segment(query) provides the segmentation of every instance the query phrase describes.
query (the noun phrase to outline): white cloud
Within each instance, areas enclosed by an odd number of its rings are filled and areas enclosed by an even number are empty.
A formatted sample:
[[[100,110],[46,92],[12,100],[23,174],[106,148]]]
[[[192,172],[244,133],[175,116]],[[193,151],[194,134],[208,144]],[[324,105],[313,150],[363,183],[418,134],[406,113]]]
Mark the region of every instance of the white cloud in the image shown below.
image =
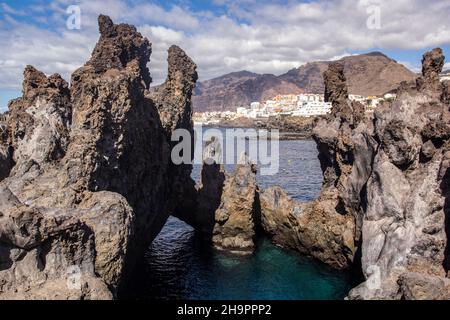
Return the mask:
[[[434,46],[450,44],[450,1],[432,0],[427,1],[351,0],[319,0],[303,3],[292,1],[285,3],[269,1],[241,0],[214,0],[218,4],[225,6],[227,14],[221,15],[207,11],[197,12],[190,10],[188,6],[173,6],[166,8],[153,3],[140,1],[131,4],[124,0],[79,0],[82,12],[82,29],[78,31],[65,30],[65,9],[73,0],[54,0],[46,9],[51,8],[51,14],[42,15],[43,7],[37,7],[30,11],[41,13],[30,17],[30,21],[15,18],[10,7],[0,14],[0,59],[0,88],[20,88],[22,70],[26,64],[32,64],[47,73],[60,72],[67,80],[74,70],[88,59],[98,37],[96,17],[100,12],[110,15],[115,22],[125,22],[133,24],[154,44],[150,66],[154,83],[161,83],[165,77],[167,50],[171,44],[180,45],[197,63],[201,80],[230,72],[244,69],[256,72],[280,74],[309,61],[320,60],[331,60],[354,51],[366,51],[372,48],[422,50]],[[378,2],[381,14],[381,28],[373,30],[367,28],[367,7]],[[403,63],[415,70],[417,65],[407,62]],[[48,30],[42,28],[42,23],[53,28]]]
[[[13,15],[17,15],[21,16],[26,14],[22,11],[16,10],[8,5],[7,3],[0,3],[0,7],[4,13]]]

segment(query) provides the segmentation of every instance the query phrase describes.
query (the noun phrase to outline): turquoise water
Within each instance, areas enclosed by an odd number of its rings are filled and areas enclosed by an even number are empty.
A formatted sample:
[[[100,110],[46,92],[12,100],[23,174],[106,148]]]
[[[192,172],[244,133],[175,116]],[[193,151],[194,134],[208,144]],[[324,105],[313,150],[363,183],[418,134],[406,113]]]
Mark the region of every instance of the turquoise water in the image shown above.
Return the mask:
[[[221,253],[202,243],[196,236],[192,228],[175,218],[170,218],[147,252],[144,275],[141,279],[139,296],[150,299],[194,299],[198,300],[235,299],[313,300],[320,299],[343,299],[353,285],[350,275],[336,271],[309,258],[304,257],[293,251],[282,249],[272,244],[269,239],[259,239],[256,252],[252,255],[241,257]],[[280,172],[274,176],[258,176],[258,182],[261,188],[280,184],[293,198],[302,201],[313,200],[319,194],[322,177],[314,141],[280,141]],[[198,180],[200,167],[196,166],[193,173],[193,178]],[[227,171],[231,171],[234,167],[226,166]]]
[[[175,218],[170,218],[166,225],[162,234],[156,239],[146,257],[147,264],[146,293],[147,298],[161,299],[228,300],[233,299],[264,300],[343,299],[351,287],[351,278],[347,274],[337,272],[317,262],[299,255],[294,252],[275,247],[268,239],[261,239],[254,254],[249,256],[240,257],[222,253],[202,244],[195,236],[193,230],[187,225]]]

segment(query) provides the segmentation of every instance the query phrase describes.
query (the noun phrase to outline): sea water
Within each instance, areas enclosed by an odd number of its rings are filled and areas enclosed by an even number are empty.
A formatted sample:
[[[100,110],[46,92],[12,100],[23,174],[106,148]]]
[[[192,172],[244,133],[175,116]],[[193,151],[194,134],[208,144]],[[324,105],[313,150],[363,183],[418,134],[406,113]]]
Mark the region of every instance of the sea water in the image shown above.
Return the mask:
[[[354,284],[349,274],[334,270],[323,264],[294,251],[282,249],[271,243],[270,239],[263,238],[258,241],[255,254],[247,256],[236,256],[217,251],[199,240],[191,227],[177,219],[171,217],[146,254],[146,260],[140,294],[141,298],[156,299],[271,299],[281,300],[314,299],[343,299]],[[287,191],[289,195],[299,201],[310,201],[317,197],[321,187],[322,176],[315,143],[311,141],[280,141],[280,170],[275,176],[262,176],[258,174],[258,183],[261,188],[278,185]],[[200,166],[194,166],[193,178],[198,180],[200,175]],[[232,171],[234,166],[228,165],[226,171]]]

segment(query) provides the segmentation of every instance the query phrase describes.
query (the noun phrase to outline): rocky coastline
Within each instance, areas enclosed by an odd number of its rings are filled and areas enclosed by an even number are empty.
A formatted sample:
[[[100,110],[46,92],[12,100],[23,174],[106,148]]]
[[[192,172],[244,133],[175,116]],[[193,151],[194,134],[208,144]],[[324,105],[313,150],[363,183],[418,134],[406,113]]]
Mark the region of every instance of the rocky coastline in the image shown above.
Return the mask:
[[[220,120],[217,124],[205,126],[206,127],[210,126],[220,128],[240,128],[262,130],[279,130],[279,140],[307,140],[312,139],[312,131],[315,123],[319,117],[308,118],[287,116],[288,117],[273,117],[266,119],[259,119],[239,118],[232,120]]]
[[[255,239],[263,233],[270,236],[275,243],[319,260],[337,269],[358,268],[365,280],[348,294],[348,299],[450,299],[450,230],[450,85],[439,81],[444,62],[443,50],[435,49],[424,55],[422,75],[414,85],[402,83],[396,100],[372,114],[365,114],[363,106],[348,99],[348,89],[343,66],[338,63],[330,64],[324,74],[325,98],[333,104],[332,114],[327,117],[295,123],[268,122],[263,128],[280,128],[289,132],[310,132],[317,145],[323,176],[323,185],[318,199],[304,204],[293,200],[279,186],[261,190],[256,181],[257,166],[244,154],[233,173],[226,173],[222,165],[207,160],[203,165],[201,185],[197,186],[191,177],[192,165],[184,164],[176,165],[171,161],[172,133],[177,129],[186,129],[193,136],[192,95],[197,79],[196,65],[181,48],[172,45],[168,52],[168,74],[166,82],[150,92],[151,75],[147,66],[151,53],[151,43],[131,25],[114,23],[109,17],[101,15],[98,20],[100,37],[89,61],[73,73],[70,85],[57,74],[48,76],[30,66],[25,67],[22,97],[10,102],[8,112],[0,117],[1,132],[0,139],[0,299],[118,299],[126,288],[135,267],[171,214],[191,225],[217,249],[237,254],[251,254],[257,245]]]
[[[284,246],[295,248],[336,268],[360,267],[365,281],[349,293],[348,299],[450,299],[449,258],[448,244],[449,186],[450,111],[447,96],[449,83],[440,83],[438,76],[444,64],[444,57],[440,48],[424,54],[422,76],[413,87],[406,84],[401,86],[398,97],[391,106],[378,110],[374,115],[364,116],[359,105],[348,100],[348,92],[342,66],[332,64],[324,75],[327,99],[333,103],[333,113],[329,118],[318,121],[313,131],[324,176],[323,186],[319,198],[311,203],[298,203],[288,198],[284,192],[276,187],[263,191],[260,196],[263,226],[273,237],[274,241]]]
[[[448,99],[448,83],[441,83],[438,76],[442,70],[444,59],[441,48],[424,54],[422,75],[414,85],[403,83],[399,89],[399,96],[392,104],[379,109],[373,114],[365,114],[362,104],[349,101],[347,85],[342,65],[333,63],[324,74],[326,99],[333,104],[332,115],[314,122],[313,137],[317,144],[324,179],[319,198],[311,202],[303,203],[292,200],[279,186],[262,190],[252,185],[247,187],[249,194],[255,197],[247,203],[254,203],[259,210],[258,216],[259,228],[269,235],[276,244],[293,249],[317,259],[337,269],[359,269],[365,281],[349,292],[348,299],[450,299],[448,232],[450,166],[450,113]],[[228,192],[221,200],[219,208],[229,208],[234,202],[242,202],[238,192]],[[252,245],[248,237],[231,243],[229,250]],[[257,226],[239,222],[241,235],[251,234]],[[230,236],[235,240],[235,229],[218,228],[221,239]],[[237,170],[229,179],[243,179],[241,170]],[[222,211],[218,209],[215,213],[219,224]],[[241,218],[250,217],[248,211],[240,213]],[[251,175],[251,170],[247,169],[247,180]]]

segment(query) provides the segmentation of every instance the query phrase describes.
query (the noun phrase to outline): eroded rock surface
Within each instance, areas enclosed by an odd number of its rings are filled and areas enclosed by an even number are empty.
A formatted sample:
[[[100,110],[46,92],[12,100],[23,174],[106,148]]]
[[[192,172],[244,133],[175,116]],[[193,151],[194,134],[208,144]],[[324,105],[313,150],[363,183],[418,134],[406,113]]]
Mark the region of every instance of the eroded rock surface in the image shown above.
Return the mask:
[[[342,118],[351,125],[360,121],[364,113],[364,106],[356,102],[350,102],[348,98],[349,96],[346,77],[344,73],[344,65],[340,63],[332,63],[324,73],[323,77],[325,84],[325,89],[324,98],[326,102],[330,102],[333,104],[332,115],[337,118]]]
[[[190,91],[169,90],[163,102],[147,92],[151,79],[147,65],[151,52],[151,43],[132,26],[124,24],[115,25],[108,16],[99,16],[100,38],[89,61],[72,75],[71,88],[58,74],[48,77],[31,66],[24,70],[23,97],[11,102],[8,114],[2,122],[6,123],[6,134],[3,134],[0,146],[1,174],[7,175],[0,184],[0,298],[59,299],[112,299],[125,286],[136,261],[140,259],[151,241],[159,232],[174,207],[171,196],[176,190],[177,173],[168,174],[172,166],[170,159],[170,132],[161,121],[157,106],[164,106],[174,119],[185,117],[187,104],[178,102],[191,99],[180,95],[190,95]],[[188,58],[170,55],[168,67],[176,70]],[[178,83],[195,83],[196,78],[189,74],[176,72]],[[4,165],[4,150],[8,151],[14,166],[10,172]],[[184,121],[176,127],[191,129]],[[189,71],[195,73],[195,64]]]
[[[171,162],[168,172],[168,177],[171,182],[171,199],[169,202],[172,206],[169,210],[177,217],[190,223],[195,223],[196,216],[197,192],[195,188],[195,181],[191,178],[192,166],[189,162],[194,158],[194,131],[192,117],[192,103],[191,98],[198,76],[196,70],[197,66],[187,54],[180,48],[174,45],[169,48],[168,53],[168,75],[165,83],[158,87],[155,92],[147,93],[147,96],[154,102],[171,150],[172,150],[179,141],[172,141],[172,133],[176,130],[181,129],[188,133],[191,148],[189,154],[180,154],[186,161],[180,164],[175,164]],[[181,142],[183,138],[178,136]]]
[[[3,142],[14,151],[12,156],[15,163],[19,165],[32,161],[42,166],[61,159],[65,154],[69,140],[69,128],[71,124],[71,118],[72,108],[70,100],[70,94],[68,83],[57,74],[48,77],[31,66],[27,66],[24,71],[23,92],[23,97],[14,100],[10,103],[6,121],[7,140]]]
[[[417,88],[422,91],[428,91],[428,94],[439,93],[442,91],[442,85],[439,76],[443,69],[445,62],[445,58],[442,49],[436,48],[431,51],[424,54],[422,61],[422,76],[417,79]]]
[[[450,145],[450,116],[448,103],[438,101],[444,89],[437,76],[442,70],[444,59],[441,49],[435,49],[423,56],[423,83],[419,83],[417,87],[402,92],[390,109],[377,112],[375,116],[375,139],[380,141],[379,148],[373,159],[372,172],[365,187],[366,200],[362,201],[364,212],[361,231],[362,235],[362,269],[368,281],[351,291],[350,297],[368,299],[393,298],[419,299],[434,298],[450,298],[447,275],[448,267],[444,264],[448,259],[448,191],[445,187],[448,183],[448,164],[446,160]]]
[[[271,236],[275,243],[284,247],[296,250],[303,254],[309,255],[338,269],[345,269],[352,263],[356,248],[354,237],[355,227],[354,222],[351,217],[335,213],[330,205],[334,205],[335,201],[323,201],[319,199],[310,203],[301,203],[291,199],[280,187],[273,187],[260,192],[261,214],[261,220],[264,231]]]
[[[245,254],[250,253],[254,250],[255,246],[254,240],[260,220],[257,195],[258,191],[256,183],[256,167],[246,159],[237,165],[234,173],[226,176],[223,189],[219,208],[215,212],[215,222],[212,239],[214,246],[218,249],[240,254]]]
[[[215,214],[221,203],[226,177],[224,166],[214,162],[212,163],[204,163],[202,167],[201,176],[201,183],[198,190],[196,213],[192,222],[191,225],[195,226],[196,230],[201,232],[206,239],[211,239],[215,223]]]
[[[0,114],[0,181],[8,176],[13,166],[12,155],[8,144],[7,117],[7,113],[3,114]]]
[[[348,101],[345,80],[340,66],[332,64],[324,76],[327,99],[333,103],[333,112],[330,117],[318,121],[314,129],[314,138],[317,143],[324,180],[319,199],[308,203],[299,203],[290,199],[281,189],[273,188],[261,192],[261,206],[263,227],[273,238],[276,243],[293,248],[317,258],[335,267],[345,268],[361,264],[366,281],[351,291],[348,298],[356,299],[449,299],[449,222],[450,115],[447,84],[440,83],[438,77],[444,63],[444,58],[439,48],[423,55],[423,76],[417,81],[417,85],[403,84],[395,101],[388,107],[382,107],[372,115],[361,116]]]

